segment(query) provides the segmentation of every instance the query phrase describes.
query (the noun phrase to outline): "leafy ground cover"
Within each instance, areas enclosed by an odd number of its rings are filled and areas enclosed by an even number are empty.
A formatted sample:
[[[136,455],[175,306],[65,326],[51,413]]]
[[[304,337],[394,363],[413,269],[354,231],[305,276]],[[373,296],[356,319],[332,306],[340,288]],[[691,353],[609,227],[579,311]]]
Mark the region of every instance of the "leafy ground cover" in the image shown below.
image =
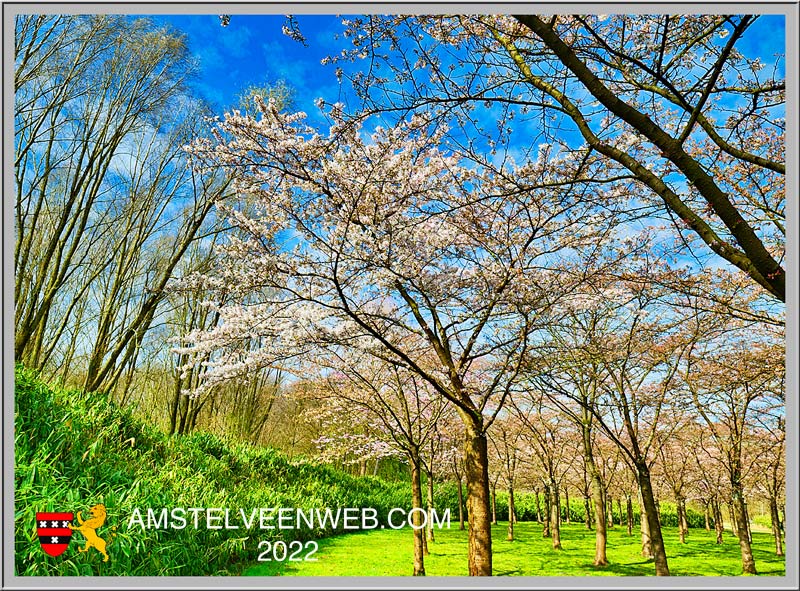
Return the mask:
[[[372,477],[357,478],[327,467],[310,463],[292,462],[276,451],[238,443],[204,433],[171,438],[100,396],[46,385],[31,372],[18,366],[15,377],[15,565],[16,575],[92,575],[187,576],[239,574],[244,566],[256,561],[258,541],[276,536],[270,531],[187,529],[127,529],[128,520],[134,509],[185,507],[259,508],[264,507],[374,507],[382,520],[392,507],[410,506],[410,490],[404,482],[391,483]],[[102,502],[108,509],[108,521],[97,533],[109,542],[110,562],[104,563],[98,552],[78,553],[81,538],[77,534],[63,556],[47,556],[39,545],[34,513],[83,510]],[[321,538],[343,530],[319,529],[292,532],[293,539]]]
[[[582,524],[562,524],[562,551],[552,550],[551,539],[541,537],[542,527],[539,523],[519,522],[516,527],[516,539],[512,542],[506,541],[506,524],[493,526],[493,575],[520,576],[570,576],[603,575],[650,576],[654,574],[653,562],[640,557],[640,535],[628,536],[625,528],[617,527],[609,530],[608,557],[611,565],[601,568],[593,567],[594,532],[587,531]],[[391,530],[385,529],[340,536],[321,540],[316,562],[261,562],[246,570],[244,575],[323,576],[403,576],[411,574],[412,530]],[[722,545],[716,545],[714,533],[699,529],[691,529],[685,545],[679,542],[677,532],[665,528],[664,535],[671,574],[681,576],[732,576],[741,574],[741,561],[737,539],[727,531]],[[430,545],[431,555],[425,558],[426,573],[430,576],[467,576],[467,531],[458,531],[457,527],[436,532],[436,541]],[[784,558],[775,556],[771,534],[763,532],[753,532],[753,548],[759,575],[782,576],[786,573]]]
[[[237,575],[246,568],[247,575],[346,575],[370,576],[410,574],[411,530],[383,530],[339,536],[340,530],[293,531],[285,541],[319,539],[318,562],[256,562],[258,541],[270,539],[270,532],[233,530],[127,530],[126,521],[133,508],[184,507],[376,507],[382,520],[392,507],[409,507],[408,483],[354,477],[324,466],[289,461],[279,453],[201,433],[186,437],[169,437],[99,396],[43,384],[32,372],[17,367],[15,395],[15,567],[17,575]],[[639,555],[639,538],[618,527],[609,532],[609,567],[600,570],[590,566],[595,535],[580,524],[563,525],[563,552],[553,551],[537,523],[519,522],[515,542],[505,541],[505,524],[494,527],[494,571],[496,575],[651,575],[654,567]],[[109,563],[103,563],[98,552],[78,553],[75,539],[65,554],[56,558],[46,555],[39,546],[34,523],[36,511],[84,511],[97,502],[109,507],[108,523],[97,533],[110,537]],[[738,545],[729,532],[722,547],[715,544],[713,533],[692,527],[686,546],[680,544],[672,527],[664,533],[672,572],[677,575],[737,575],[741,572]],[[425,564],[429,575],[466,575],[466,536],[454,520],[453,529],[440,531]],[[775,557],[770,533],[754,532],[754,553],[760,575],[784,575],[784,559]],[[455,490],[437,484],[438,498],[442,505],[453,505]],[[533,513],[533,498],[520,498],[525,514]],[[506,516],[504,496],[498,493],[498,516]],[[110,526],[118,529],[110,536]]]

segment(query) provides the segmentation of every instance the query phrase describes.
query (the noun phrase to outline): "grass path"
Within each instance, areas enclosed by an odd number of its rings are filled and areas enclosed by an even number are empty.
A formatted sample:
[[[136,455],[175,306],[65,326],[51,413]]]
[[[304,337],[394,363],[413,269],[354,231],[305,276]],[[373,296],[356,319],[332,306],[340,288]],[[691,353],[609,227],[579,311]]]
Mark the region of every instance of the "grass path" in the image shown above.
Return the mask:
[[[615,527],[609,531],[608,557],[611,564],[604,568],[593,568],[594,533],[586,530],[582,524],[563,524],[562,529],[562,551],[553,551],[550,538],[542,538],[542,525],[535,523],[518,523],[516,541],[506,541],[506,524],[493,526],[493,558],[494,576],[513,576],[653,575],[653,563],[641,557],[639,531],[629,537],[625,528]],[[261,562],[247,569],[244,574],[254,576],[400,576],[411,575],[412,530],[376,530],[320,540],[315,562]],[[722,545],[716,545],[714,533],[695,529],[690,530],[686,544],[681,544],[672,528],[665,528],[664,535],[670,568],[672,575],[695,576],[741,575],[741,561],[737,539],[727,531]],[[455,529],[436,531],[436,541],[431,546],[431,555],[424,560],[428,576],[467,576],[466,552],[467,532]],[[784,557],[775,557],[771,534],[753,531],[753,545],[757,569],[760,575],[783,576],[785,571]]]

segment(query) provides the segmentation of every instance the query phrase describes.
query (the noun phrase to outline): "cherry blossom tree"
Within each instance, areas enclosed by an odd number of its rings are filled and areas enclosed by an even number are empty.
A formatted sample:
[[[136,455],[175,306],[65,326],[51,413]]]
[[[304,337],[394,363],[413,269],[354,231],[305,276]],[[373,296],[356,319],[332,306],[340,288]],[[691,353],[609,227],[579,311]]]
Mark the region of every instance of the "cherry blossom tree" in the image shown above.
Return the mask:
[[[496,420],[490,433],[490,441],[496,457],[501,466],[500,471],[507,487],[508,495],[508,518],[507,541],[514,541],[514,526],[516,519],[514,495],[515,487],[515,482],[521,459],[528,451],[524,444],[523,432],[524,426],[521,420],[513,414],[507,414]]]
[[[785,203],[784,180],[785,88],[783,55],[768,64],[746,52],[747,39],[757,35],[758,16],[749,15],[526,15],[368,16],[344,21],[353,47],[332,60],[365,61],[370,67],[346,72],[368,111],[404,115],[422,109],[435,109],[442,117],[458,121],[462,142],[474,148],[484,142],[495,148],[529,149],[545,137],[571,143],[564,126],[570,121],[573,136],[633,177],[643,196],[640,204],[653,206],[652,213],[669,221],[689,252],[703,258],[710,252],[739,269],[775,299],[785,301]]]
[[[533,451],[533,456],[538,459],[546,493],[546,504],[549,508],[548,533],[552,540],[553,549],[562,550],[560,529],[561,513],[560,490],[569,465],[568,458],[569,450],[574,448],[568,440],[569,430],[564,416],[549,407],[544,396],[540,394],[532,405],[515,404],[516,415],[526,428],[523,432],[523,441],[528,440],[527,444]]]
[[[726,493],[726,480],[724,467],[720,461],[709,431],[705,429],[698,432],[693,447],[696,452],[694,458],[695,462],[694,471],[697,475],[694,482],[700,497],[706,507],[707,517],[713,520],[717,544],[723,544],[724,522],[721,509],[722,500],[730,496]]]
[[[361,461],[366,459],[399,456],[407,459],[411,468],[412,508],[423,508],[421,474],[427,466],[429,493],[428,512],[432,510],[432,465],[431,448],[442,448],[443,444],[438,425],[446,423],[446,408],[444,398],[416,375],[365,353],[348,351],[331,353],[327,359],[317,358],[319,366],[329,373],[324,379],[325,387],[322,407],[313,411],[320,414],[327,433],[317,441],[324,453],[340,454],[348,451]],[[413,576],[425,576],[424,557],[427,552],[420,514],[416,512],[411,516],[415,523]]]
[[[597,409],[597,401],[601,392],[599,385],[601,379],[597,359],[592,356],[592,346],[600,319],[597,312],[588,306],[581,308],[574,306],[577,302],[573,297],[571,306],[566,310],[566,321],[552,323],[548,331],[551,340],[549,349],[531,365],[535,368],[531,377],[534,383],[538,383],[551,402],[580,429],[584,464],[588,483],[585,504],[587,526],[590,526],[589,489],[594,503],[595,549],[594,566],[603,566],[607,564],[607,552],[605,489],[601,472],[595,460],[595,434],[593,409]]]
[[[684,381],[696,409],[707,425],[719,452],[719,457],[727,472],[731,495],[732,511],[741,551],[743,573],[756,574],[749,531],[749,518],[746,506],[744,483],[748,470],[743,451],[753,436],[753,429],[758,426],[756,417],[778,413],[783,406],[785,366],[783,334],[763,324],[755,325],[729,322],[720,330],[707,333],[694,343],[686,367]]]
[[[703,497],[709,499],[710,511],[714,524],[717,544],[723,544],[724,522],[721,506],[724,499],[730,498],[727,484],[726,471],[710,432],[707,428],[699,432],[696,441],[697,454],[695,458],[697,478],[695,481]]]
[[[614,528],[614,509],[613,504],[615,493],[620,493],[620,487],[618,483],[622,480],[621,476],[624,472],[625,463],[625,459],[619,447],[606,439],[601,439],[597,441],[596,449],[593,455],[597,458],[604,486],[603,495],[603,503],[606,509],[607,515],[607,528]],[[621,523],[621,517],[618,523]]]
[[[655,301],[655,294],[646,289],[633,287],[620,333],[607,336],[602,361],[605,378],[603,386],[604,398],[613,408],[613,415],[609,417],[595,416],[605,433],[625,454],[636,474],[642,503],[643,517],[652,549],[657,575],[669,575],[667,560],[650,472],[658,446],[658,428],[662,410],[667,402],[677,369],[688,344],[671,330],[676,321],[666,321],[651,307]]]
[[[784,504],[782,500],[785,495],[786,466],[785,447],[786,443],[785,418],[778,416],[773,418],[758,430],[759,438],[762,447],[758,456],[752,460],[756,469],[759,473],[757,477],[758,486],[766,495],[768,499],[772,532],[775,540],[776,555],[780,556],[784,555],[782,536],[783,522],[780,509]]]
[[[657,467],[663,481],[669,488],[675,501],[678,524],[678,530],[680,542],[685,544],[689,526],[686,508],[687,495],[692,486],[692,479],[694,475],[693,464],[698,456],[698,450],[695,442],[701,426],[696,423],[694,413],[690,415],[673,406],[667,411],[669,416],[665,422],[670,425],[676,427],[669,430],[670,436],[663,439],[658,446],[659,461]]]
[[[510,162],[495,168],[468,167],[442,144],[445,130],[420,116],[390,128],[375,127],[369,135],[365,124],[347,121],[335,105],[329,114],[333,122],[328,134],[321,134],[303,124],[304,114],[282,114],[271,104],[262,103],[260,120],[234,112],[218,123],[216,142],[199,139],[191,147],[197,166],[224,167],[235,177],[235,187],[259,202],[258,216],[228,208],[230,221],[248,236],[228,243],[220,268],[194,281],[233,293],[233,302],[220,308],[223,324],[211,331],[190,333],[186,351],[193,360],[215,351],[203,388],[263,364],[289,366],[323,346],[359,349],[414,373],[454,406],[463,424],[470,548],[470,575],[491,575],[491,541],[486,433],[518,377],[538,311],[583,278],[578,261],[605,230],[606,211],[589,203],[574,203],[573,194],[601,172],[589,155],[559,154],[544,146],[537,161],[518,166]],[[240,339],[259,335],[264,346],[244,359],[232,359],[224,352]]]
[[[526,368],[526,378],[567,418],[580,430],[583,459],[594,505],[595,545],[594,565],[599,566],[607,565],[607,525],[610,512],[606,492],[610,484],[604,480],[602,463],[598,453],[597,430],[603,431],[608,428],[604,421],[613,421],[608,408],[620,408],[624,412],[625,405],[608,394],[613,380],[608,370],[612,363],[610,342],[618,343],[615,355],[626,355],[625,348],[618,339],[626,340],[624,334],[639,322],[635,308],[626,305],[637,298],[618,277],[628,273],[630,277],[638,274],[637,267],[651,271],[662,266],[649,261],[646,253],[652,248],[649,236],[643,235],[626,240],[624,244],[612,242],[592,263],[601,271],[556,306],[547,330],[547,339],[531,351],[530,361]]]
[[[642,279],[658,267],[655,260],[647,264],[639,274],[606,283],[604,291],[594,293],[592,306],[599,312],[603,322],[593,326],[591,350],[596,383],[595,393],[588,398],[572,385],[560,386],[557,380],[547,379],[554,390],[591,414],[593,422],[620,450],[636,475],[642,503],[643,552],[652,547],[657,575],[669,574],[650,473],[656,454],[659,433],[658,428],[662,410],[666,406],[677,370],[689,344],[680,334],[681,319],[665,314],[662,300],[671,294]],[[572,410],[573,420],[581,415]],[[570,410],[562,401],[561,410]]]

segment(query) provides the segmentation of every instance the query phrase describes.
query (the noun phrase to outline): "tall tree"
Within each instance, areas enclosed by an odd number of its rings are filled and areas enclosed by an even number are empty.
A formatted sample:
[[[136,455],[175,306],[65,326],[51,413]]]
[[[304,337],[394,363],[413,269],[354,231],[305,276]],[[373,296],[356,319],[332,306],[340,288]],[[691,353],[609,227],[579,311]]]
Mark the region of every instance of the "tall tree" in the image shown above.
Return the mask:
[[[656,454],[661,416],[674,384],[676,371],[688,347],[688,341],[680,334],[681,318],[666,314],[662,301],[670,295],[638,277],[625,280],[611,280],[588,298],[576,299],[571,305],[596,310],[604,320],[595,327],[592,361],[597,369],[599,394],[594,406],[587,406],[585,399],[575,395],[572,388],[561,388],[560,392],[589,411],[599,429],[617,445],[636,475],[643,508],[642,522],[647,528],[647,536],[651,543],[657,575],[668,575],[669,571],[650,473]],[[607,408],[610,412],[598,412],[600,407]],[[645,268],[655,268],[653,262]]]
[[[302,124],[303,114],[282,114],[271,104],[261,104],[262,117],[258,120],[233,112],[219,125],[220,143],[198,140],[193,149],[197,158],[228,169],[237,176],[237,188],[260,201],[260,213],[256,220],[232,209],[229,216],[249,237],[230,246],[228,259],[219,274],[241,294],[268,286],[277,294],[258,303],[230,305],[223,310],[224,324],[220,330],[193,338],[192,354],[201,354],[257,330],[270,344],[238,366],[278,359],[299,358],[320,342],[360,348],[415,373],[454,406],[463,424],[471,575],[491,575],[490,507],[486,431],[502,407],[519,374],[537,311],[579,279],[558,269],[579,267],[575,260],[602,232],[604,218],[595,206],[574,204],[572,197],[594,166],[589,157],[543,153],[536,163],[489,168],[461,165],[458,154],[448,154],[441,143],[444,130],[433,128],[424,116],[388,129],[379,128],[366,140],[362,126],[346,121],[335,105],[331,132],[325,136]],[[222,357],[206,383],[225,378],[232,366]],[[435,371],[423,361],[436,360]],[[553,186],[551,178],[567,179]],[[596,224],[582,224],[591,215]]]
[[[323,367],[328,366],[333,372],[325,378],[326,390],[321,411],[326,417],[326,434],[318,442],[325,448],[338,453],[355,450],[355,456],[360,460],[391,455],[384,449],[388,447],[407,459],[411,468],[412,508],[423,510],[422,473],[426,463],[430,466],[433,458],[424,456],[431,446],[437,446],[439,423],[443,424],[444,402],[442,397],[414,374],[365,354],[355,355],[351,354],[335,354],[331,356],[331,364],[322,363]],[[424,576],[425,529],[418,511],[414,513],[413,576]],[[427,522],[432,527],[433,516],[429,514]],[[360,417],[357,428],[353,417]],[[359,429],[363,430],[360,436],[355,432]],[[432,469],[428,474],[430,484]]]
[[[194,71],[182,36],[146,20],[117,15],[28,16],[17,17],[15,45],[15,169],[17,193],[15,207],[15,357],[30,366],[63,374],[80,374],[85,389],[111,391],[127,369],[130,377],[145,338],[165,299],[164,289],[185,252],[204,227],[214,202],[225,192],[225,180],[213,175],[200,177],[187,168],[183,146],[197,133],[204,107],[185,94],[185,81]]]
[[[728,474],[733,515],[741,552],[743,573],[757,574],[749,533],[749,520],[744,493],[744,480],[748,471],[743,452],[753,435],[755,417],[764,414],[771,414],[783,406],[785,363],[782,334],[764,325],[754,326],[733,322],[724,327],[722,331],[714,331],[694,343],[686,367],[684,381],[697,411],[705,421],[719,450],[719,456]]]
[[[665,218],[692,254],[702,257],[711,252],[741,270],[777,300],[785,301],[785,206],[784,183],[785,88],[783,55],[769,65],[749,50],[748,39],[770,34],[756,25],[773,26],[776,35],[785,34],[780,23],[768,16],[736,15],[531,15],[373,16],[350,19],[345,22],[353,47],[334,60],[365,60],[370,66],[348,73],[369,112],[404,114],[434,108],[442,117],[459,122],[459,140],[475,148],[485,142],[493,148],[528,149],[550,139],[575,146],[578,140],[633,177],[635,186],[649,196],[653,214]],[[572,136],[564,132],[565,122],[571,122]],[[487,118],[498,125],[482,125]],[[524,137],[514,130],[526,129]]]

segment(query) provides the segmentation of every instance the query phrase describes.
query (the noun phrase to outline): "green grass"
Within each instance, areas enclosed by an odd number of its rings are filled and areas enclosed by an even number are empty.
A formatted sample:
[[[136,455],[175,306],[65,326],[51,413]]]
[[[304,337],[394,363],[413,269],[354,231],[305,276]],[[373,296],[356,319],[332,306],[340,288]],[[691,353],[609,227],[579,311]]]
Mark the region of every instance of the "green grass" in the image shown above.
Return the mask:
[[[169,437],[103,397],[43,384],[33,373],[18,366],[15,377],[15,573],[21,576],[114,575],[163,576],[239,575],[246,567],[249,575],[409,575],[411,570],[412,532],[384,530],[338,536],[342,529],[289,532],[285,541],[319,539],[318,563],[256,563],[259,540],[275,539],[275,531],[209,530],[126,530],[132,508],[189,507],[223,507],[251,509],[261,507],[375,507],[382,522],[392,507],[410,507],[410,492],[407,482],[386,482],[372,477],[358,478],[314,463],[292,462],[277,452],[201,433],[185,437]],[[579,524],[564,527],[563,552],[554,552],[537,523],[520,522],[517,542],[506,542],[504,525],[494,530],[494,563],[496,575],[651,575],[654,567],[639,556],[639,536],[628,537],[619,526],[610,531],[609,568],[592,568],[594,535]],[[109,511],[107,524],[97,532],[107,539],[110,526],[118,527],[109,547],[110,561],[104,564],[96,551],[78,554],[78,535],[64,555],[53,559],[38,546],[34,516],[37,511],[84,511],[95,503],[104,503]],[[736,575],[741,572],[738,545],[729,533],[720,548],[705,530],[692,528],[687,545],[681,546],[672,526],[664,531],[673,574]],[[425,564],[429,575],[466,575],[466,533],[453,529],[440,531]],[[769,533],[754,532],[756,564],[760,574],[784,575],[784,561],[775,557]],[[437,508],[449,507],[456,516],[454,485],[436,483]],[[521,494],[520,512],[533,515],[534,496]],[[498,491],[498,516],[507,515],[504,493]],[[573,518],[582,511],[573,498]]]
[[[594,552],[594,532],[587,531],[582,524],[562,524],[562,551],[553,550],[551,539],[541,537],[542,526],[536,523],[520,522],[516,528],[516,539],[512,543],[506,540],[507,527],[502,523],[493,527],[493,562],[494,576],[565,576],[608,575],[647,576],[655,574],[652,562],[641,557],[640,535],[636,532],[629,537],[625,528],[617,527],[609,530],[608,556],[610,565],[601,569],[591,565]],[[412,574],[412,530],[391,530],[385,529],[334,537],[321,540],[316,562],[260,562],[245,571],[246,576],[404,576]],[[738,541],[727,531],[722,545],[716,545],[714,533],[699,529],[691,529],[685,545],[680,543],[676,532],[670,528],[663,530],[671,574],[682,576],[729,576],[742,574]],[[455,529],[436,531],[436,541],[430,545],[431,553],[424,561],[428,576],[467,576],[467,532]],[[769,533],[753,532],[753,543],[757,569],[760,575],[783,576],[785,572],[785,558],[775,556],[772,538]]]
[[[279,537],[278,531],[188,529],[180,530],[126,529],[134,508],[206,507],[252,508],[267,507],[374,507],[383,521],[391,508],[411,505],[407,483],[389,483],[372,477],[358,478],[315,463],[290,461],[280,453],[201,433],[185,437],[169,437],[100,396],[47,385],[36,378],[35,374],[18,366],[15,377],[15,571],[18,576],[112,575],[169,576],[234,575],[256,560],[258,540]],[[77,550],[81,536],[77,534],[63,556],[49,557],[39,545],[35,523],[36,511],[84,511],[98,502],[106,505],[109,519],[97,533],[109,541],[110,562],[104,563],[94,550],[82,555]],[[342,532],[328,528],[293,532],[293,539],[319,538]],[[116,526],[116,536],[111,539],[110,528]]]

